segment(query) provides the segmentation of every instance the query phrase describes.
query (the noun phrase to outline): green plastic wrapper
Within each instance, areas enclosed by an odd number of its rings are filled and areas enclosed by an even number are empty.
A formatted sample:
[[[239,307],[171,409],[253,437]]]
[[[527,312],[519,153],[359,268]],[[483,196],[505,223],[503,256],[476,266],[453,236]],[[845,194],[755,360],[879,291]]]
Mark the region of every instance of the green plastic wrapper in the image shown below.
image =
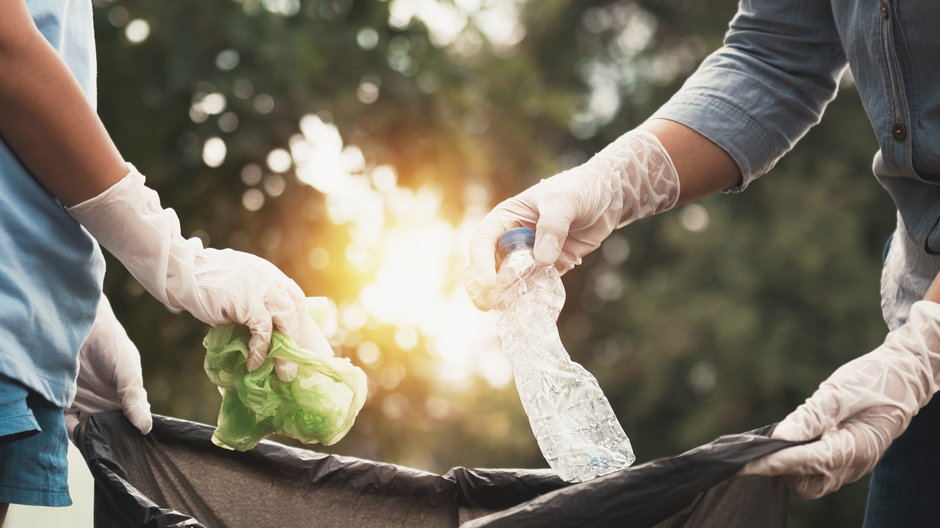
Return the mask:
[[[350,359],[323,355],[301,348],[288,337],[277,332],[273,334],[269,353],[261,366],[253,372],[247,372],[246,362],[250,333],[245,326],[229,324],[212,328],[204,339],[206,354],[204,368],[210,380],[219,387],[222,399],[218,422],[212,441],[220,447],[241,451],[252,449],[266,436],[275,433],[287,436],[309,444],[313,443],[334,444],[348,432],[365,401],[367,390],[366,376],[361,369],[351,364]],[[279,380],[274,369],[274,360],[279,358],[297,363],[297,377],[289,383]],[[327,301],[322,298],[312,298],[308,300],[311,316],[322,329],[328,317]]]

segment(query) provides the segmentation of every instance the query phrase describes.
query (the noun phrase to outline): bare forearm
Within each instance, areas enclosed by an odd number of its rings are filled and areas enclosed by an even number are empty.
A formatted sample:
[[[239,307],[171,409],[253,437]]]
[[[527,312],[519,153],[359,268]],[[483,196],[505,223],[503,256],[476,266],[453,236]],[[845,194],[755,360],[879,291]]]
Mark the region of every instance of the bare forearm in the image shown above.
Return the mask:
[[[66,205],[73,205],[100,193],[127,173],[124,161],[80,87],[61,58],[36,28],[22,0],[15,0],[0,7],[0,98],[0,135],[34,177]]]
[[[732,187],[741,182],[741,174],[737,165],[728,153],[700,134],[682,124],[664,119],[652,119],[638,127],[657,136],[675,165],[680,181],[680,189],[679,204],[691,202],[701,198]]]
[[[935,277],[923,299],[923,300],[930,301],[936,303],[940,303],[940,274],[937,274]]]

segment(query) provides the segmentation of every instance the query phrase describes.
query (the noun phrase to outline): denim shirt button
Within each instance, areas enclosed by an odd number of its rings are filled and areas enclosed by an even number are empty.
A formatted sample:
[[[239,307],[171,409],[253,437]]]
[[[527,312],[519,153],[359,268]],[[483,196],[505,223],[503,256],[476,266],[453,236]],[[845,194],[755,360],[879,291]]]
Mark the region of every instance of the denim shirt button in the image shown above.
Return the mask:
[[[905,125],[903,123],[897,122],[892,127],[891,131],[892,135],[895,140],[901,142],[907,139],[907,133]]]

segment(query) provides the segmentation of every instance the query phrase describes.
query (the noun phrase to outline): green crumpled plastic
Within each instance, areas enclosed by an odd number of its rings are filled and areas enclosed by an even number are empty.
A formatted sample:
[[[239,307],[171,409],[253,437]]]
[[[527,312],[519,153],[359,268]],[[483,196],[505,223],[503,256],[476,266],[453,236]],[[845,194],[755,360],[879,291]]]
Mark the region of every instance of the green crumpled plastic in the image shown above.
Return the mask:
[[[224,448],[242,451],[251,449],[267,436],[274,433],[284,435],[308,444],[320,442],[329,445],[336,443],[350,430],[366,399],[367,385],[365,373],[346,358],[323,355],[301,348],[287,336],[277,332],[273,334],[269,352],[263,364],[253,372],[247,372],[246,362],[250,333],[245,326],[228,324],[212,328],[204,339],[206,354],[204,368],[210,380],[219,387],[222,399],[217,428],[212,438],[213,443]],[[297,363],[297,377],[289,383],[279,380],[274,369],[274,360],[279,358]],[[311,315],[321,328],[325,326],[327,314],[325,298],[310,298]]]

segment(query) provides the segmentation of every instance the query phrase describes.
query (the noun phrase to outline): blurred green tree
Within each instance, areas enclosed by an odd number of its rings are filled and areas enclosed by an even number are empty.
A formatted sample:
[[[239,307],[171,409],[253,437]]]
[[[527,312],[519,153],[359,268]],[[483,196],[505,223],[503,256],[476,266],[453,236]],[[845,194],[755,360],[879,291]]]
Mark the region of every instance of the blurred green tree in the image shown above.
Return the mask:
[[[301,159],[334,136],[310,136],[310,129],[339,131],[344,155],[375,189],[388,184],[376,169],[391,166],[396,189],[437,189],[442,217],[456,225],[481,198],[488,207],[555,172],[574,165],[644,119],[670,96],[707,53],[718,47],[736,5],[721,1],[525,0],[440,3],[444,22],[456,20],[457,30],[445,35],[430,14],[409,10],[409,0],[206,0],[196,3],[96,0],[101,115],[126,157],[138,165],[182,219],[185,231],[217,247],[232,247],[268,257],[312,294],[329,296],[348,315],[335,348],[365,368],[372,384],[369,401],[349,437],[330,450],[441,471],[453,466],[544,466],[512,387],[495,387],[480,376],[454,386],[440,381],[427,336],[402,337],[401,327],[349,309],[382,264],[351,266],[362,230],[336,215],[329,193],[311,184]],[[678,453],[722,434],[746,430],[779,420],[797,405],[838,365],[877,346],[885,332],[877,298],[881,246],[893,227],[893,206],[869,174],[874,137],[855,132],[868,126],[850,79],[822,122],[776,168],[740,196],[717,196],[619,231],[565,279],[569,300],[559,325],[570,353],[597,375],[643,461]],[[201,339],[207,328],[188,316],[170,313],[152,299],[112,260],[105,284],[119,315],[142,352],[147,387],[156,412],[212,423],[220,402],[202,371]],[[864,500],[864,481],[824,499],[795,505],[792,526],[860,523]],[[448,283],[459,283],[459,262],[449,260]],[[365,261],[378,258],[375,247],[365,244]]]

